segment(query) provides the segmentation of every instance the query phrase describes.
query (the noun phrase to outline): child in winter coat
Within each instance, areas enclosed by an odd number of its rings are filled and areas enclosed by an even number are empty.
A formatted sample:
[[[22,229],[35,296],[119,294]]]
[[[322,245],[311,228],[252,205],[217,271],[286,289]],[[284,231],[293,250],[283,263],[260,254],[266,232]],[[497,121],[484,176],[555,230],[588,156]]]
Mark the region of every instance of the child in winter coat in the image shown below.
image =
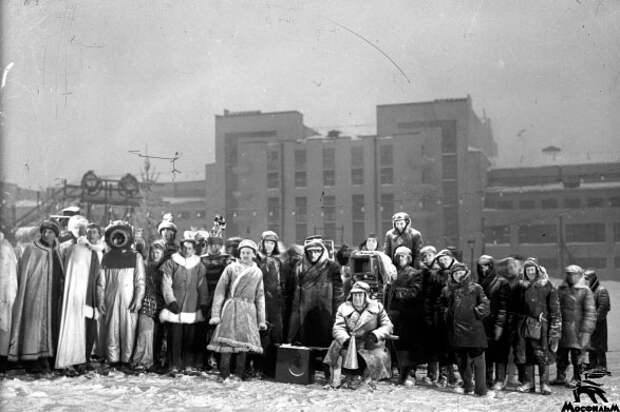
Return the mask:
[[[487,340],[484,327],[483,319],[489,315],[490,309],[489,302],[481,286],[471,280],[471,273],[465,265],[459,262],[452,265],[450,269],[451,282],[442,290],[441,300],[449,333],[449,342],[455,353],[460,374],[463,380],[464,386],[455,388],[455,392],[468,394],[473,393],[479,396],[487,396],[485,353],[484,352],[487,347]],[[475,388],[472,380],[472,363],[475,380]]]

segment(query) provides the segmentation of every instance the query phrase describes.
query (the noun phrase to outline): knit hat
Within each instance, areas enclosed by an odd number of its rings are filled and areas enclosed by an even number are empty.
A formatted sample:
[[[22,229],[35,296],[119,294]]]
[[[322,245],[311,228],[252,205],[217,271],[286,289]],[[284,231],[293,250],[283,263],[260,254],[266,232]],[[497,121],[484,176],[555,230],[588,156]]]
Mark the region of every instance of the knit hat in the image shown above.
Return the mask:
[[[45,229],[49,229],[53,231],[58,237],[60,233],[60,229],[58,224],[54,221],[46,219],[40,225],[39,230],[42,235]]]
[[[242,251],[240,250],[244,248],[249,248],[253,250],[256,255],[258,251],[258,247],[255,242],[249,239],[244,239],[239,243],[238,247],[238,251]]]

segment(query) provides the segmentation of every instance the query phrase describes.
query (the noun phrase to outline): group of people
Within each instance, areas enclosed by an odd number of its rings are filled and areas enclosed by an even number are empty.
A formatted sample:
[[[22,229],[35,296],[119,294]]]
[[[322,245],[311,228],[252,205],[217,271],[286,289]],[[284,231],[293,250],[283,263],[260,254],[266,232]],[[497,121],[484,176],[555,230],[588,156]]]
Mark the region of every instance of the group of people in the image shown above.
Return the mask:
[[[539,366],[540,392],[550,395],[549,364],[557,359],[558,376],[552,383],[575,386],[586,362],[590,368],[606,369],[608,294],[593,271],[573,265],[566,268],[564,283],[554,287],[545,269],[533,258],[480,256],[475,273],[457,258],[453,250],[424,245],[421,233],[413,228],[409,215],[401,212],[393,215],[393,226],[385,235],[382,251],[376,235],[370,235],[359,249],[378,259],[381,279],[379,292],[350,268],[350,249],[343,245],[333,260],[321,236],[309,237],[302,245],[292,245],[285,250],[276,232],[265,230],[257,243],[249,239],[223,237],[225,222],[218,216],[211,231],[184,231],[182,238],[169,215],[157,226],[160,238],[148,245],[134,238],[134,228],[126,222],[114,221],[105,230],[79,216],[74,216],[67,236],[56,222],[48,219],[40,225],[40,238],[16,250],[0,235],[0,357],[3,368],[19,366],[33,373],[77,375],[91,369],[95,362],[103,363],[102,374],[114,368],[130,373],[199,374],[206,369],[217,368],[223,381],[248,378],[249,372],[274,378],[278,345],[285,343],[312,348],[318,354],[316,367],[323,369],[332,387],[374,386],[376,381],[397,375],[399,384],[415,385],[417,368],[426,363],[427,374],[418,381],[485,397],[490,389],[501,391],[508,382],[510,365],[515,363],[520,392],[535,392],[534,366]],[[571,381],[565,376],[569,362],[574,367]],[[456,363],[461,382],[453,368]]]

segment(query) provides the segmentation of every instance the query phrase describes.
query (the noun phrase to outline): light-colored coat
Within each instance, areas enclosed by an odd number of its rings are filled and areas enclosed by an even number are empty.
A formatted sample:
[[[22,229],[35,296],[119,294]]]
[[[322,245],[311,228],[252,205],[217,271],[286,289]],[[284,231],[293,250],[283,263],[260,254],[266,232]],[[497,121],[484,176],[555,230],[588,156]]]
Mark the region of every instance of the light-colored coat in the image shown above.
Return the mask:
[[[7,356],[9,345],[13,305],[17,295],[18,286],[17,273],[17,258],[13,248],[0,232],[0,356]]]
[[[382,304],[374,300],[369,300],[366,308],[360,313],[355,309],[350,301],[346,301],[339,306],[332,332],[334,339],[323,362],[333,367],[339,366],[339,360],[346,356],[347,349],[342,346],[348,338],[355,339],[357,352],[365,361],[371,378],[377,380],[391,377],[391,358],[384,341],[393,332],[393,326]],[[368,334],[375,334],[378,343],[371,343],[368,339]]]
[[[207,349],[214,351],[233,353],[249,351],[259,353],[263,352],[260,339],[259,330],[259,325],[265,325],[266,319],[264,290],[261,271],[255,263],[248,266],[238,262],[233,262],[226,267],[216,286],[211,312],[211,321],[215,320],[219,321]]]
[[[182,323],[186,323],[190,324],[205,321],[200,307],[208,305],[208,288],[206,278],[206,269],[198,256],[193,256],[187,259],[178,253],[174,253],[169,260],[164,263],[161,267],[163,273],[161,286],[165,303],[168,305],[176,301],[180,309],[180,314],[175,314],[164,308],[159,315],[161,322]]]

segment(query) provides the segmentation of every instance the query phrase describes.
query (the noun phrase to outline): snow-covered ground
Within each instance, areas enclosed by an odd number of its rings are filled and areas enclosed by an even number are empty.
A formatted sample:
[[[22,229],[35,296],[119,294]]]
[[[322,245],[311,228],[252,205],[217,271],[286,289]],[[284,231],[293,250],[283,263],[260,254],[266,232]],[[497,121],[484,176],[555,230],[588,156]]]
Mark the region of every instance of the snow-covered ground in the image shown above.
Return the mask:
[[[59,411],[100,411],[104,410],[143,411],[199,410],[220,411],[238,410],[257,411],[261,410],[278,411],[455,411],[555,411],[560,412],[565,401],[573,401],[572,390],[555,387],[553,395],[523,394],[513,391],[498,392],[494,398],[487,399],[455,394],[450,391],[421,386],[407,388],[384,382],[379,383],[376,391],[360,390],[324,390],[320,382],[307,386],[284,384],[274,382],[254,380],[226,386],[218,382],[216,375],[174,378],[156,375],[127,376],[119,372],[114,372],[107,376],[93,374],[72,378],[62,377],[51,379],[27,380],[27,377],[7,377],[0,381],[0,411],[29,411],[36,410]],[[612,312],[609,317],[610,342],[609,365],[612,376],[599,379],[610,401],[620,405],[620,318],[617,308],[620,303],[620,282],[606,282],[612,296]],[[592,404],[583,400],[583,406]],[[552,378],[556,374],[552,367]]]

